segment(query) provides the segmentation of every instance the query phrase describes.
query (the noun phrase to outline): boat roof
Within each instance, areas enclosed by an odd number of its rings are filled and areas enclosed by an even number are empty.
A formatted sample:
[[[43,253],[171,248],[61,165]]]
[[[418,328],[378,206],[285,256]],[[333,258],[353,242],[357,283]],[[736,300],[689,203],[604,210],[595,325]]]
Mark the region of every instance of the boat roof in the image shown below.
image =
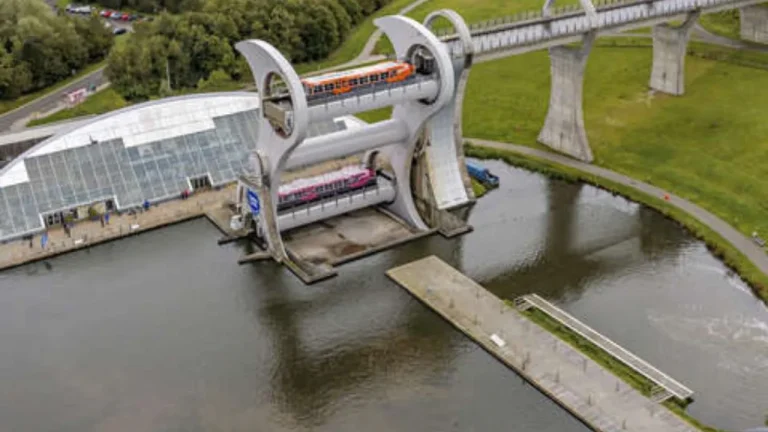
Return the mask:
[[[388,61],[386,62],[380,63],[364,67],[334,72],[323,75],[304,78],[303,77],[302,82],[312,85],[346,76],[355,75],[363,75],[372,73],[384,69],[388,69],[404,63],[399,62]]]
[[[368,169],[358,165],[349,165],[337,170],[325,173],[320,175],[304,178],[297,179],[291,182],[281,185],[278,190],[279,194],[284,195],[292,193],[312,186],[316,186],[330,183],[368,172]]]

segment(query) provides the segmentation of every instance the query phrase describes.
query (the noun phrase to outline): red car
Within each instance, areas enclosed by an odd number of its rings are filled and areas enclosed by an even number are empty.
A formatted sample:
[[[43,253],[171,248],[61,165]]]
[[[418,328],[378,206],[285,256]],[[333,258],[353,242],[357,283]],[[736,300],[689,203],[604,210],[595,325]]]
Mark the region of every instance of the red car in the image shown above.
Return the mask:
[[[115,11],[107,10],[105,9],[100,12],[100,16],[105,18],[109,18],[114,12]]]
[[[120,17],[120,20],[123,21],[129,21],[131,17],[131,15],[127,13],[123,13]]]

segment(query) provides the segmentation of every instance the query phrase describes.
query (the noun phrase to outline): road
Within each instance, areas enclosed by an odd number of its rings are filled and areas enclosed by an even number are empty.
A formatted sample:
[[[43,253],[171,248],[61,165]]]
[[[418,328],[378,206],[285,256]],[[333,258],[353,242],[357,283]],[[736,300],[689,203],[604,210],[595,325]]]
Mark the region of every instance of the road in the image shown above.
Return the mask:
[[[61,101],[65,94],[77,89],[93,85],[97,87],[105,83],[104,69],[103,67],[67,85],[62,88],[47,94],[16,109],[0,116],[0,132],[8,131],[14,123],[31,115],[36,112],[44,112],[53,108]]]
[[[580,170],[632,188],[655,197],[669,196],[668,203],[689,214],[721,236],[749,259],[763,274],[768,274],[768,255],[749,238],[715,215],[689,201],[654,186],[607,169],[573,159],[569,157],[528,147],[513,144],[470,138],[466,138],[474,145],[510,151],[543,159]]]

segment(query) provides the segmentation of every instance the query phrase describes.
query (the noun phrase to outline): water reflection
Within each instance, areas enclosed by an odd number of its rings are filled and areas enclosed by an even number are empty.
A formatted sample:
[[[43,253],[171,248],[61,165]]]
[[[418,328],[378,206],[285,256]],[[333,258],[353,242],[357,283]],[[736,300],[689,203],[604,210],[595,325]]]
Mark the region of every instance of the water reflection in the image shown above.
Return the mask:
[[[476,231],[454,240],[432,237],[341,267],[339,277],[308,288],[286,270],[268,263],[238,267],[243,246],[216,247],[217,231],[200,220],[50,260],[51,269],[40,263],[0,274],[0,346],[4,347],[0,364],[0,417],[8,430],[105,431],[120,430],[249,431],[259,429],[279,431],[465,431],[497,431],[501,423],[516,431],[581,432],[587,429],[383,276],[386,269],[433,253],[503,297],[536,292],[562,305],[570,312],[694,389],[698,397],[690,411],[708,422],[733,429],[754,426],[763,415],[768,394],[767,346],[768,312],[707,250],[673,223],[641,207],[590,187],[553,182],[539,176],[489,161],[490,168],[501,177],[502,187],[477,203],[470,220]]]

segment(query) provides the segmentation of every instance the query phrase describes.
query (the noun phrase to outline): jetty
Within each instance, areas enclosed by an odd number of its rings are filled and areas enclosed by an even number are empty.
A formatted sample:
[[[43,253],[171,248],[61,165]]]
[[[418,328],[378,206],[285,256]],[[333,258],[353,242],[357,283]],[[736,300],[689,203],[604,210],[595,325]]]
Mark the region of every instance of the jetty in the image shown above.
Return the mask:
[[[431,256],[389,270],[386,275],[424,303],[529,382],[592,429],[601,432],[635,431],[640,432],[696,432],[695,428],[657,402],[645,396],[618,378],[609,371],[532,321],[472,280],[435,256]]]

